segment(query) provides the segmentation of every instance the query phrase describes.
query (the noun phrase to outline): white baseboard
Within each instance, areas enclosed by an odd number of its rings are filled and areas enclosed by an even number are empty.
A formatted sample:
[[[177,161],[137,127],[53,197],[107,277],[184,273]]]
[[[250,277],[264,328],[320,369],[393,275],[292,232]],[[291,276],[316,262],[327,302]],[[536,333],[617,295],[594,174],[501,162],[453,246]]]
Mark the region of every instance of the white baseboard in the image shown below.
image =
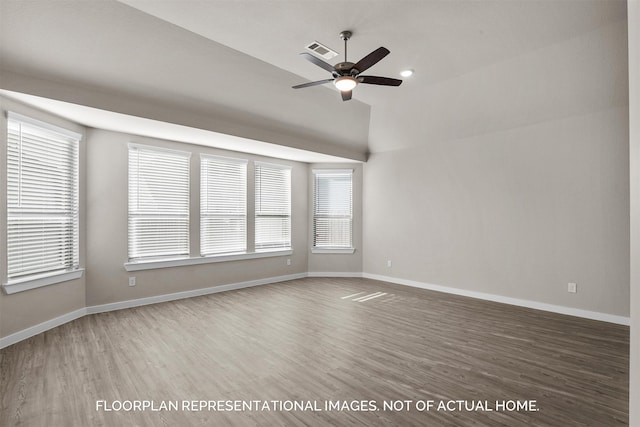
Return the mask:
[[[362,277],[382,281],[424,289],[453,294],[474,298],[502,303],[545,311],[612,323],[629,326],[631,318],[627,317],[592,311],[550,304],[480,292],[472,291],[456,288],[437,285],[380,275],[367,273],[363,273]]]
[[[2,338],[0,338],[0,349],[7,347],[11,345],[29,338],[38,334],[62,325],[69,322],[84,316],[87,314],[86,308],[82,308],[63,315],[22,330]]]
[[[89,314],[92,314],[129,308],[187,298],[238,289],[275,283],[308,277],[306,273],[298,273],[289,275],[279,276],[242,282],[163,295],[124,301],[88,307],[74,311],[25,329],[0,339],[0,349],[4,348],[23,340]]]
[[[308,277],[365,278],[447,293],[546,311],[623,325],[630,326],[630,318],[616,315],[561,306],[491,294],[425,283],[369,273],[351,272],[307,272],[248,281],[212,287],[150,297],[99,305],[82,308],[12,334],[0,339],[0,349],[11,345],[86,315],[135,307],[204,295],[280,282]]]
[[[364,273],[358,272],[308,272],[306,277],[316,277],[339,278],[362,278]]]
[[[149,297],[106,304],[87,307],[87,314],[92,314],[118,310],[171,301],[233,290],[275,283],[302,278],[306,277],[306,273],[298,273],[289,275],[279,276],[242,282],[211,287],[180,292]]]

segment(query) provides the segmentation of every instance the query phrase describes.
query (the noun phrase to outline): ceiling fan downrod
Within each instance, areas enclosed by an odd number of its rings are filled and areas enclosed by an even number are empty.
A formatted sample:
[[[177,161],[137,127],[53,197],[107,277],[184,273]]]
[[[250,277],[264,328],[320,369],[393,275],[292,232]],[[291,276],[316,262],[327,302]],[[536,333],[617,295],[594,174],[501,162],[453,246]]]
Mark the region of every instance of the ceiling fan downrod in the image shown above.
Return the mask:
[[[352,36],[352,32],[347,30],[344,31],[343,31],[339,34],[340,38],[344,41],[344,55],[345,57],[344,62],[347,62],[347,43],[351,36]]]

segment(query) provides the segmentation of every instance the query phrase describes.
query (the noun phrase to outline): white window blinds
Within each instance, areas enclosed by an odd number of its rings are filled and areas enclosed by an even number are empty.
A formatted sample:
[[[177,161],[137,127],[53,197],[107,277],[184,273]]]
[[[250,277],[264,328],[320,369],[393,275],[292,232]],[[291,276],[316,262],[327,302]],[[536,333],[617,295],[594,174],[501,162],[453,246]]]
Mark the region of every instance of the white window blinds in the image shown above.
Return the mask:
[[[246,189],[247,161],[213,156],[201,155],[201,212],[200,216],[201,252],[202,256],[226,253],[241,252],[246,252],[247,247],[246,238],[246,220],[247,214]]]
[[[129,144],[129,213],[128,217],[129,255],[130,260],[145,258],[149,259],[188,256],[189,251],[189,173],[190,153],[134,144]]]
[[[255,250],[260,251],[285,248],[291,248],[291,168],[286,166],[255,162]]]
[[[314,214],[313,218],[314,238],[314,247],[321,248],[352,248],[352,170],[314,170]]]
[[[13,113],[8,113],[7,159],[7,251],[8,281],[44,273],[77,269],[79,265],[79,248],[78,159],[80,134],[30,119]]]

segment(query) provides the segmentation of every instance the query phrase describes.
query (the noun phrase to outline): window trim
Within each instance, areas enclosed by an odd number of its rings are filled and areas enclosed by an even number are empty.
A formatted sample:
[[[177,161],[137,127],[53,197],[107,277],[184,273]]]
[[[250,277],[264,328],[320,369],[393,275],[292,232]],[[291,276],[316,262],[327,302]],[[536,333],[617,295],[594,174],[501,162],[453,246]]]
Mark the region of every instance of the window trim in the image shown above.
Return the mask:
[[[180,258],[165,260],[146,260],[135,262],[124,262],[125,270],[129,272],[136,271],[175,267],[204,264],[254,259],[275,257],[288,256],[293,254],[293,249],[274,250],[245,253],[229,254],[206,256]]]
[[[3,276],[2,290],[7,295],[82,278],[84,271],[82,249],[82,199],[82,184],[81,179],[82,171],[81,156],[82,148],[81,144],[85,133],[73,130],[9,110],[4,113],[4,131],[8,132],[10,120],[17,121],[32,126],[75,140],[77,152],[75,178],[76,205],[73,219],[76,230],[75,240],[71,245],[75,247],[77,260],[73,265],[67,268],[30,274],[14,278],[9,278],[8,255],[8,237],[5,233],[2,243],[5,247],[5,269]],[[7,202],[5,220],[3,226],[6,234],[8,227],[8,200]],[[4,175],[6,179],[3,194],[5,199],[7,199],[8,176]],[[4,134],[7,139],[8,134]]]
[[[293,167],[289,165],[260,161],[254,161],[253,169],[254,177],[253,175],[254,186],[253,191],[254,201],[253,212],[254,234],[254,252],[258,253],[269,252],[292,249],[293,243],[293,184]],[[289,210],[288,214],[289,222],[289,246],[275,247],[257,248],[257,238],[258,232],[257,221],[260,216],[256,213],[258,212],[257,205],[257,190],[256,179],[257,175],[256,171],[259,166],[264,166],[285,171],[289,171]],[[283,214],[282,217],[286,217]]]
[[[68,270],[53,272],[30,276],[29,277],[11,281],[3,284],[4,291],[7,295],[51,285],[65,282],[81,278],[85,270],[84,268],[80,268],[73,270]]]
[[[248,167],[249,161],[245,159],[215,155],[203,153],[199,153],[200,163],[198,179],[200,183],[199,190],[199,222],[198,226],[199,240],[199,254],[201,258],[216,257],[248,253],[248,224],[249,220],[248,197]],[[203,202],[204,198],[203,183],[203,160],[209,160],[244,166],[244,250],[235,252],[219,252],[208,254],[203,254],[203,219],[208,216],[203,214]]]
[[[152,262],[160,260],[170,260],[178,258],[186,258],[190,256],[191,246],[191,207],[192,197],[191,168],[192,170],[191,159],[193,154],[191,151],[172,149],[154,145],[141,144],[133,142],[129,142],[127,148],[127,253],[128,263],[133,263],[146,260]],[[188,185],[187,202],[187,211],[186,215],[187,223],[187,253],[183,255],[169,255],[158,257],[131,257],[131,235],[130,231],[131,211],[131,204],[130,183],[131,175],[130,162],[131,150],[146,151],[153,151],[183,157],[187,159],[187,181]]]
[[[355,253],[355,249],[354,247],[348,248],[341,248],[321,247],[312,247],[311,249],[311,253],[314,254],[351,254]]]
[[[312,254],[354,254],[356,249],[353,242],[353,222],[354,218],[353,211],[353,179],[355,174],[355,170],[351,168],[342,168],[338,169],[326,168],[315,168],[311,170],[313,191],[312,189],[311,224],[311,246],[310,250]],[[328,174],[350,174],[352,187],[351,200],[352,209],[351,222],[352,231],[351,238],[351,246],[349,247],[314,246],[315,220],[316,187],[316,175],[325,173]]]
[[[82,133],[74,131],[55,125],[17,113],[8,110],[6,116],[7,120],[14,120],[24,122],[29,124],[35,126],[45,129],[49,131],[57,133],[64,136],[76,139],[81,140],[83,136]]]

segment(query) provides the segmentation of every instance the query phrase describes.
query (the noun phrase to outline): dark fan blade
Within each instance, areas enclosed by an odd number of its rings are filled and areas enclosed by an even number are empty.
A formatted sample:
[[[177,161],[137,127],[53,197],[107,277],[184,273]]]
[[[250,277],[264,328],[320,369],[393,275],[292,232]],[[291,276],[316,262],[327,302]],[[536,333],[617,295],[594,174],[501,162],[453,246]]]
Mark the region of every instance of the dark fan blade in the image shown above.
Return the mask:
[[[346,101],[351,100],[352,96],[352,91],[341,91],[342,99],[344,101]]]
[[[402,80],[384,77],[372,76],[359,76],[358,79],[361,83],[378,85],[397,86],[401,86]]]
[[[310,82],[294,86],[291,88],[298,89],[308,87],[325,84],[333,81],[335,79],[327,79],[325,80]]]
[[[331,65],[323,61],[308,53],[300,53],[301,57],[302,56],[309,61],[322,68],[330,72],[334,72],[335,68]]]
[[[380,47],[363,58],[357,63],[352,67],[357,69],[359,73],[363,72],[381,60],[391,52],[384,47]]]

